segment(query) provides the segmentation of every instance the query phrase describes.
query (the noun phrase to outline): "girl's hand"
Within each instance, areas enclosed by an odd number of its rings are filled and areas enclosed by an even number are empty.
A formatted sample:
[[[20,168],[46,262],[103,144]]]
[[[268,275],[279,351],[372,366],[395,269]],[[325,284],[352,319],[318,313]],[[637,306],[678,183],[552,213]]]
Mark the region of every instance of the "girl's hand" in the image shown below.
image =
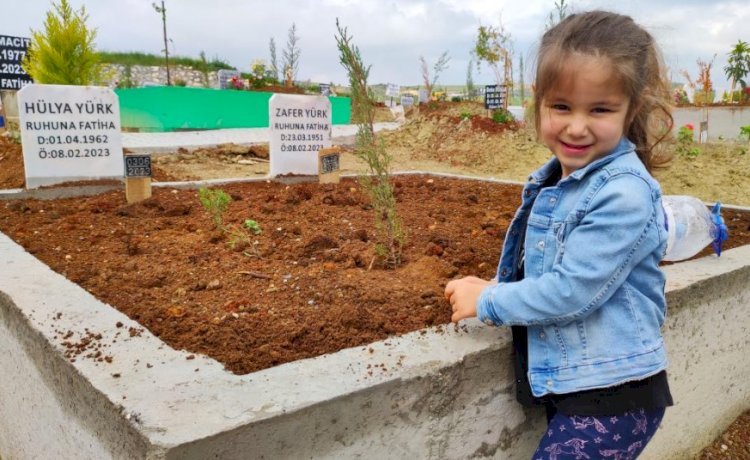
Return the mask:
[[[477,301],[483,289],[488,286],[496,283],[496,281],[488,281],[472,276],[460,279],[451,281],[447,284],[444,295],[451,305],[453,313],[451,319],[452,322],[457,322],[462,319],[476,316],[476,307]]]

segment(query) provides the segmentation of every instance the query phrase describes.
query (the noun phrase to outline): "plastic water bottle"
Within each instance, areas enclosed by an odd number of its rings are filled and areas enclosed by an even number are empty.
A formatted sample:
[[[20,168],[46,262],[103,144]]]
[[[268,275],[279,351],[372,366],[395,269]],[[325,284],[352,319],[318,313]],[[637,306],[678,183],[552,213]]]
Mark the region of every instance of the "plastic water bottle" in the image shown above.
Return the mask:
[[[728,230],[721,215],[721,203],[717,202],[711,211],[698,199],[691,196],[671,195],[661,197],[665,215],[665,224],[668,236],[666,253],[662,260],[669,261],[677,261],[689,258],[698,253],[710,243],[717,255],[721,255],[722,244],[728,237]]]

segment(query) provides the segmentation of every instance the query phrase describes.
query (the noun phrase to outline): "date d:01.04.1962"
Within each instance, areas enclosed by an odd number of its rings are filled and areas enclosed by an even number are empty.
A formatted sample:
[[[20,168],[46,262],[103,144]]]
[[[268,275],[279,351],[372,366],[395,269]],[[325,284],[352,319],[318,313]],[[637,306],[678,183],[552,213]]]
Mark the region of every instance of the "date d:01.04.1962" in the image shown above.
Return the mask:
[[[51,136],[37,136],[37,143],[40,145],[48,144],[49,145],[72,144],[100,144],[108,142],[108,135],[67,135],[63,136],[59,135],[53,135]]]

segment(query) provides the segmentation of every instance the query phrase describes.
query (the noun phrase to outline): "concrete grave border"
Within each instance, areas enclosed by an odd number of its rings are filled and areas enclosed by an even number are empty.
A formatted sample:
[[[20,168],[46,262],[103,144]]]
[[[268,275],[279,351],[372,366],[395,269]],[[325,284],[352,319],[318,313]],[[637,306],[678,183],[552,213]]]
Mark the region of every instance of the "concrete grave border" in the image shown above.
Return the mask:
[[[213,359],[172,349],[146,330],[131,336],[127,329],[142,330],[140,325],[54,272],[0,232],[0,457],[5,459],[48,458],[238,459],[243,458],[469,458],[528,459],[545,427],[542,410],[524,410],[514,402],[509,330],[486,327],[473,320],[461,325],[428,329],[370,344],[237,377]],[[724,252],[721,258],[707,257],[666,267],[669,308],[665,334],[670,360],[669,374],[676,405],[668,410],[663,425],[641,459],[684,459],[698,452],[750,405],[750,362],[746,355],[750,341],[750,245]],[[81,357],[72,362],[65,358],[61,335],[73,330],[72,342],[91,332],[103,335],[99,342],[113,361],[110,365]],[[229,181],[206,181],[197,183],[162,184],[167,187],[195,187]]]

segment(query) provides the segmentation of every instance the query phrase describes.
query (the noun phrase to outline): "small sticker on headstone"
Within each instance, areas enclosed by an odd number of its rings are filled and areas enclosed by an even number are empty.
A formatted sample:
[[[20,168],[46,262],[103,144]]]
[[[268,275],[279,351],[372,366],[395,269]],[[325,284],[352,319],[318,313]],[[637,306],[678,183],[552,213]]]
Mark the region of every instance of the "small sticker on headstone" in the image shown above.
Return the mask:
[[[125,175],[127,178],[136,177],[152,177],[151,160],[150,155],[135,155],[129,154],[124,157],[125,165]]]
[[[319,179],[320,183],[338,183],[339,179],[340,161],[341,149],[337,147],[321,149],[318,154],[319,162],[318,160]]]
[[[152,171],[151,166],[151,159],[150,155],[144,154],[129,154],[124,156],[125,172],[126,199],[128,203],[136,203],[152,197],[151,182]]]

